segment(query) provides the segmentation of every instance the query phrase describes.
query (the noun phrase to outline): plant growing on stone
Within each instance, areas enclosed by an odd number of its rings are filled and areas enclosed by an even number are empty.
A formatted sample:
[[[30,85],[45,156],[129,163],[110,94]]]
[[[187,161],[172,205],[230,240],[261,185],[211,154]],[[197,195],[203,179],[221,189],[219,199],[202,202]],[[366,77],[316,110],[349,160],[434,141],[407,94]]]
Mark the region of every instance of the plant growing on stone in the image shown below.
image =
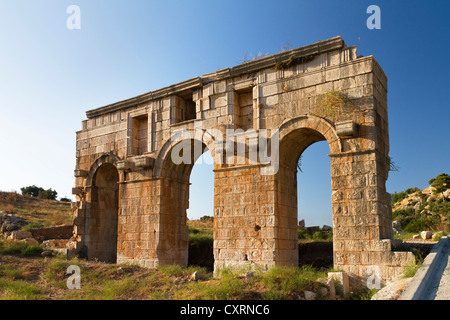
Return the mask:
[[[302,155],[301,155],[298,160],[297,165],[297,169],[301,172],[303,172],[301,168],[302,164]]]
[[[259,52],[255,55],[249,57],[247,51],[244,56],[244,58],[239,61],[239,64],[245,64],[245,63],[260,59],[267,56],[269,55],[266,53]]]
[[[275,68],[278,70],[285,70],[289,68],[293,61],[293,56],[290,56],[288,59],[280,62],[276,63]]]
[[[388,169],[388,171],[392,171],[397,172],[399,171],[399,167],[395,164],[392,157],[388,156],[386,158],[386,165]]]
[[[334,90],[330,90],[319,97],[316,103],[318,115],[322,117],[331,118],[334,120],[341,111],[345,110],[349,110],[353,108],[353,104],[347,97],[344,93]]]

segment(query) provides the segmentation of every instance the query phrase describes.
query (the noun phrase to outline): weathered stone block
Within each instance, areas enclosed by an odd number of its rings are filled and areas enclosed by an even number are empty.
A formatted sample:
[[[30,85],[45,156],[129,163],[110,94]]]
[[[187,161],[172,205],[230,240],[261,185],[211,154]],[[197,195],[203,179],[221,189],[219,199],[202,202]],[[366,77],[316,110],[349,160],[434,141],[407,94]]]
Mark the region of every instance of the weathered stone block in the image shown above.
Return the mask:
[[[136,167],[139,168],[144,168],[151,167],[153,166],[155,161],[154,158],[147,156],[140,156],[142,157],[138,157],[134,158],[134,162]]]
[[[358,127],[355,121],[351,120],[349,121],[348,121],[336,123],[336,131],[339,137],[356,137],[358,133]]]
[[[132,164],[131,162],[126,160],[122,160],[117,162],[117,169],[119,170],[130,171],[132,168]]]
[[[337,294],[342,296],[346,296],[350,293],[349,278],[347,273],[345,272],[328,272],[328,277],[333,279],[334,281],[336,292]]]
[[[86,170],[83,170],[78,169],[74,170],[74,176],[77,177],[87,177],[88,173]]]

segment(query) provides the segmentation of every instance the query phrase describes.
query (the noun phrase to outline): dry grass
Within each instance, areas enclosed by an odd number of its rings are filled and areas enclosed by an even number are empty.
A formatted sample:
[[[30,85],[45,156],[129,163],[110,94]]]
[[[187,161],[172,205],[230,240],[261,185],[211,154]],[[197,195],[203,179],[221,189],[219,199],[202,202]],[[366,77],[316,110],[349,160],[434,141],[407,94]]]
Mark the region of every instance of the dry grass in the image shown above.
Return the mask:
[[[325,274],[312,268],[276,268],[267,273],[257,272],[251,277],[243,276],[242,270],[238,273],[227,269],[221,270],[220,276],[215,276],[205,268],[194,266],[183,268],[179,266],[168,266],[155,269],[147,269],[132,265],[124,265],[108,264],[64,256],[44,257],[40,256],[41,248],[37,246],[28,247],[23,243],[16,243],[0,240],[0,300],[22,299],[29,300],[188,300],[194,299],[217,300],[301,299],[305,290],[317,291],[321,285],[314,280]],[[0,192],[0,209],[21,216],[34,225],[51,225],[70,224],[72,217],[70,203],[48,200],[37,199],[15,193]],[[213,222],[196,220],[187,222],[191,230],[190,235],[197,240],[212,241],[212,232]],[[81,271],[81,289],[67,289],[67,280],[72,275],[65,272],[70,265],[78,265]],[[191,281],[190,276],[197,270],[204,276],[198,281]]]
[[[147,269],[132,265],[120,265],[92,262],[80,259],[60,256],[52,257],[24,257],[20,255],[8,255],[0,254],[0,299],[77,300],[190,300],[194,299],[213,300],[220,300],[299,299],[303,294],[303,290],[317,290],[321,285],[314,280],[322,276],[324,272],[318,272],[311,268],[277,268],[267,273],[257,273],[252,277],[248,278],[239,273],[228,270],[222,270],[221,275],[216,277],[209,273],[204,268],[194,267],[167,266],[154,269]],[[67,280],[72,275],[65,272],[70,265],[76,265],[80,267],[81,289],[67,289]],[[193,282],[190,277],[194,271],[199,271],[204,278]]]
[[[21,217],[32,223],[36,226],[51,226],[67,224],[72,224],[73,213],[69,202],[63,202],[55,200],[50,200],[34,198],[30,196],[23,195],[13,192],[0,192],[0,211],[4,211]]]
[[[200,229],[211,229],[212,231],[213,225],[213,221],[211,220],[204,221],[198,220],[188,220],[188,226],[190,227],[194,227]]]

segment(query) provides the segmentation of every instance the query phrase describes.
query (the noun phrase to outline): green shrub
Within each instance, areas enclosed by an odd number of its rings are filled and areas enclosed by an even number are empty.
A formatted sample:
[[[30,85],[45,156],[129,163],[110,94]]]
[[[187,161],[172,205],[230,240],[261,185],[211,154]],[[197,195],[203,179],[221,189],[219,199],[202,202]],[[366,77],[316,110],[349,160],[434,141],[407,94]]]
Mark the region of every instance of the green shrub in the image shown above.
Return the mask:
[[[262,273],[262,281],[269,291],[272,298],[277,298],[275,293],[279,292],[279,295],[284,295],[284,296],[296,293],[316,285],[315,281],[319,278],[326,277],[326,272],[319,271],[311,266],[309,264],[298,268],[294,267],[279,267],[277,266],[272,268],[266,272]]]
[[[430,202],[429,205],[429,211],[435,213],[433,214],[438,214],[447,217],[447,221],[449,221],[450,219],[450,201],[446,200],[445,201],[437,202]]]
[[[397,210],[392,213],[392,219],[398,221],[402,227],[403,228],[416,216],[415,211],[411,208],[406,208],[408,209]]]
[[[192,227],[190,227],[189,230],[189,242],[192,243],[198,243],[196,244],[205,243],[211,243],[212,245],[213,239],[213,235],[212,231],[208,230],[204,230]]]
[[[326,240],[331,238],[332,240],[332,234],[330,232],[322,231],[317,231],[313,233],[312,238],[314,240]]]
[[[446,236],[446,233],[441,231],[442,232],[438,232],[433,235],[432,240],[435,241],[439,241],[445,234]]]
[[[18,254],[24,256],[31,256],[40,255],[40,253],[44,250],[38,245],[29,245],[24,242],[20,241],[5,241],[0,248],[0,253],[5,254]]]
[[[0,249],[0,253],[5,254],[19,254],[24,250],[26,249],[27,245],[26,243],[17,241],[5,241]]]
[[[424,230],[430,229],[430,224],[428,220],[424,218],[420,218],[416,219],[412,219],[403,229],[404,232],[409,233],[413,233],[420,232]]]
[[[403,268],[403,277],[405,278],[409,278],[414,277],[415,274],[422,264],[423,263],[423,259],[416,259],[416,261],[411,262]]]
[[[309,235],[308,231],[301,229],[299,229],[298,232],[298,239],[310,239],[310,233]]]
[[[361,290],[353,292],[350,296],[349,299],[352,300],[371,300],[371,298],[381,289],[378,289],[374,288],[369,290],[368,288],[362,288]]]
[[[312,233],[307,230],[299,229],[298,232],[298,239],[301,240],[312,240],[316,241],[325,240],[332,240],[333,238],[333,234],[331,230],[329,231],[322,231],[324,230],[316,231],[312,232]]]
[[[406,194],[411,194],[422,190],[418,189],[420,188],[415,187],[413,188],[409,188],[405,190]]]
[[[33,197],[37,197],[39,193],[40,189],[41,190],[43,189],[34,185],[30,186],[29,186],[21,188],[20,189],[23,195],[29,195]]]
[[[0,292],[3,293],[1,298],[7,300],[32,300],[41,299],[42,295],[42,291],[37,284],[31,283],[26,282],[28,281],[20,280],[14,280],[0,279]]]
[[[24,256],[36,256],[40,255],[43,251],[43,248],[38,245],[32,245],[28,246],[21,251],[21,254]]]
[[[402,201],[407,196],[406,192],[398,192],[400,193],[394,192],[392,195],[392,203],[396,203]]]
[[[392,201],[392,203],[396,203],[401,201],[406,198],[409,194],[411,194],[415,192],[421,191],[419,188],[415,187],[413,188],[409,188],[404,191],[399,192],[395,192],[391,195]]]
[[[38,222],[32,222],[30,223],[29,223],[23,227],[21,229],[25,231],[31,231],[31,230],[44,227],[44,225],[42,223]]]

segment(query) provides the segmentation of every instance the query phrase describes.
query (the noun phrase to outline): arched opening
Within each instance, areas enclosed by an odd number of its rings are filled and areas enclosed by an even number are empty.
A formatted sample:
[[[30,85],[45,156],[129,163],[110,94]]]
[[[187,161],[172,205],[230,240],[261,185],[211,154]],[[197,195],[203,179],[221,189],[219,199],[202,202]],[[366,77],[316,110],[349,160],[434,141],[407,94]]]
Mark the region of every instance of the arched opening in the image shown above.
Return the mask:
[[[96,260],[104,262],[115,263],[117,259],[118,212],[118,187],[119,175],[115,166],[111,164],[107,163],[100,166],[97,170],[94,176],[91,197],[91,206],[88,224],[88,258],[91,260]]]
[[[189,201],[189,207],[187,211],[188,224],[189,228],[189,242],[188,265],[195,265],[206,268],[212,272],[214,265],[213,242],[213,227],[214,205],[214,162],[210,151],[207,149],[196,161],[191,172],[190,178]]]
[[[318,254],[318,248],[311,248],[315,245],[304,246],[305,241],[298,241],[303,237],[313,240],[314,231],[320,231],[324,227],[311,225],[307,217],[302,216],[303,210],[309,210],[308,215],[318,219],[317,202],[326,203],[322,210],[330,210],[321,212],[322,218],[313,221],[328,221],[327,225],[332,227],[331,188],[330,160],[328,156],[330,148],[325,137],[318,131],[313,129],[300,127],[289,131],[280,141],[280,168],[278,174],[278,213],[280,221],[279,238],[286,242],[299,244],[295,249],[289,245],[290,251],[286,250],[286,255],[291,257],[288,261],[298,261],[298,265],[309,264],[319,267],[332,266],[333,252],[332,241],[324,245],[324,253],[327,257],[325,265],[321,256],[319,263],[314,263],[315,257],[311,257],[308,253]],[[322,184],[315,180],[319,175],[321,178]],[[305,225],[298,224],[299,220],[305,220]],[[306,171],[311,181],[306,181]],[[323,180],[328,180],[328,185],[324,185]],[[320,238],[321,233],[317,233],[316,238]],[[301,194],[302,190],[306,190],[305,195]],[[321,198],[328,195],[327,199]],[[321,158],[319,162],[316,157]],[[305,262],[305,255],[308,259]],[[310,160],[310,151],[312,156]],[[321,170],[320,174],[317,170]]]
[[[193,140],[184,140],[173,146],[166,154],[163,161],[161,171],[161,192],[162,198],[161,202],[160,225],[160,240],[157,248],[160,264],[178,264],[183,266],[187,266],[189,259],[189,232],[187,212],[190,207],[190,194],[191,174],[196,162],[202,162],[206,160],[202,156],[208,149],[206,145],[201,141],[192,139]],[[197,196],[196,202],[206,198],[205,194]],[[207,215],[212,216],[213,208],[211,207]],[[213,185],[210,185],[211,191],[213,191]],[[215,195],[210,192],[211,197]]]
[[[330,169],[331,165],[329,156],[330,150],[327,141],[321,141],[313,144],[306,149],[301,155],[298,162],[297,183],[297,196],[299,228],[299,265],[311,265],[318,268],[327,268],[333,266],[333,244],[332,240],[333,232],[333,223],[331,197],[331,174]]]
[[[331,187],[330,160],[328,156],[329,152],[329,148],[326,141],[322,141],[313,144],[304,151],[299,159],[297,176],[298,188],[298,220],[305,220],[305,226],[332,226],[331,191]]]

